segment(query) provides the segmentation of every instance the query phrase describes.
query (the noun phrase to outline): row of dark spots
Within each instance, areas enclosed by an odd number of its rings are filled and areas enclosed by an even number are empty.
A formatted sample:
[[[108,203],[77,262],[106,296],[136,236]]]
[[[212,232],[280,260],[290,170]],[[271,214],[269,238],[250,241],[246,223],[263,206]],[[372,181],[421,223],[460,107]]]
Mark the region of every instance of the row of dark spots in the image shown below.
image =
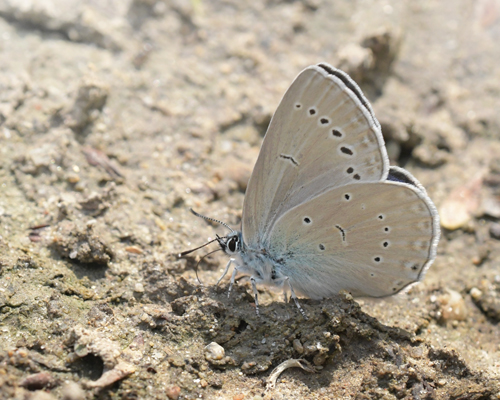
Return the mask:
[[[311,218],[310,218],[306,216],[306,217],[303,218],[303,222],[308,225],[312,223],[312,222]],[[318,246],[320,251],[324,251],[325,249],[325,248],[324,244],[319,244],[319,246]]]
[[[345,155],[351,156],[354,154],[352,150],[346,146],[342,146],[340,149],[342,153],[347,154]],[[331,123],[330,119],[325,117],[321,117],[319,122],[323,125],[327,125]],[[343,135],[340,131],[336,129],[332,129],[332,135],[340,139]],[[312,107],[309,109],[309,113],[311,116],[316,114],[317,113],[316,108]],[[355,170],[351,167],[350,166],[347,170],[347,174],[352,174]],[[353,179],[357,180],[361,179],[360,175],[356,173],[356,174],[353,175]],[[303,106],[299,103],[298,103],[294,106],[299,109]]]
[[[358,173],[353,174],[354,172],[354,168],[352,167],[348,167],[346,171],[348,175],[349,174],[352,174],[353,179],[358,180],[362,179]],[[341,146],[343,147],[340,147],[341,152],[349,156],[351,156],[354,154],[352,150],[349,148],[345,146]]]
[[[336,228],[340,230],[342,234],[343,240],[345,240],[345,233],[343,229],[338,225],[336,225]],[[379,256],[375,256],[373,260],[377,263],[380,263],[383,259]],[[344,197],[348,202],[351,198],[351,195],[348,193],[344,193]],[[386,248],[390,245],[388,241],[384,241],[382,244],[384,248]],[[380,220],[384,220],[385,218],[384,214],[379,214],[377,218]],[[384,230],[387,234],[390,230],[390,229],[388,226],[384,227]],[[414,270],[418,267],[412,266],[412,269]],[[348,173],[352,173],[354,171],[349,171],[349,169],[348,168]],[[371,274],[372,278],[375,274]]]
[[[317,112],[317,111],[314,107],[310,107],[308,111],[311,116],[316,114]],[[295,106],[296,109],[301,109],[302,107],[303,106],[299,103],[296,103]]]
[[[346,171],[348,174],[352,174],[354,171],[355,170],[351,167],[348,167]],[[358,174],[354,174],[353,177],[356,180],[360,180],[360,175]]]
[[[354,154],[352,150],[346,146],[342,146],[340,149],[342,153],[347,154],[345,155],[351,156]],[[338,138],[340,138],[344,135],[340,131],[336,129],[332,129],[332,135]],[[322,125],[326,125],[330,124],[330,120],[326,117],[322,117],[321,119],[320,117],[320,122]],[[312,106],[309,110],[309,114],[314,116],[317,112],[315,108]],[[354,174],[353,177],[356,181],[361,179],[359,174]],[[350,174],[354,172],[353,168],[351,166],[347,171],[349,175]],[[301,104],[297,103],[295,108],[302,108]]]
[[[374,262],[379,263],[383,260],[380,256],[376,256],[373,258]],[[377,218],[381,221],[385,219],[385,215],[381,214],[379,214]],[[388,241],[384,241],[382,244],[384,248],[386,248],[390,245]],[[384,228],[384,232],[388,233],[391,229],[387,226],[385,227]],[[418,267],[418,265],[414,265],[410,268],[415,271]],[[392,290],[395,294],[398,290],[398,287],[393,287]],[[371,276],[373,277],[374,275],[372,272]],[[402,286],[402,281],[401,284]]]
[[[322,117],[320,120],[320,122],[322,125],[326,125],[330,124],[331,121],[327,118],[326,117]],[[332,135],[339,138],[343,136],[343,134],[339,131],[335,129],[332,129]],[[311,107],[308,111],[311,116],[316,114],[317,112],[317,110],[313,107]],[[298,109],[302,108],[302,104],[298,103],[294,106]]]
[[[377,217],[377,219],[382,221],[383,220],[385,219],[385,215],[383,214],[379,214]],[[382,244],[384,248],[387,248],[389,246],[389,242],[388,241],[384,241]],[[381,261],[381,257],[377,256],[375,258],[374,256],[374,261],[378,263]],[[386,226],[384,229],[385,232],[389,232],[390,228]]]
[[[336,129],[332,129],[331,131],[333,136],[340,138],[343,136],[342,132]],[[331,121],[330,120],[330,119],[325,117],[321,117],[319,121],[322,125],[329,125]],[[313,108],[312,108],[309,110],[309,114],[312,115],[316,114],[316,110]],[[352,151],[351,154],[349,155],[352,155]]]
[[[383,214],[379,214],[377,218],[382,221],[383,220],[385,219],[385,215]],[[386,248],[389,246],[389,242],[388,241],[384,241],[383,243],[383,247]],[[388,233],[390,230],[391,229],[387,226],[385,227],[384,228],[384,232]]]

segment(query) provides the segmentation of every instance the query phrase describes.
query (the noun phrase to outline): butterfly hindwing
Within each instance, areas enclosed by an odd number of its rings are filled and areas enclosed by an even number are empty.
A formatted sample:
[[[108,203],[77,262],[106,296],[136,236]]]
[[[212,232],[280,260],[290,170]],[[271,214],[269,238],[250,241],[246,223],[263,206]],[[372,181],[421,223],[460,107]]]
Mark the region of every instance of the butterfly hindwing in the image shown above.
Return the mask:
[[[427,268],[435,257],[437,243],[439,238],[439,221],[435,207],[417,181],[412,177],[412,184],[392,181],[352,184],[330,190],[290,210],[278,219],[270,235],[269,256],[274,260],[287,259],[279,268],[282,274],[289,277],[293,287],[299,292],[312,298],[328,297],[343,289],[350,291],[353,295],[380,297],[391,295],[422,279]],[[406,176],[412,175],[403,170]]]

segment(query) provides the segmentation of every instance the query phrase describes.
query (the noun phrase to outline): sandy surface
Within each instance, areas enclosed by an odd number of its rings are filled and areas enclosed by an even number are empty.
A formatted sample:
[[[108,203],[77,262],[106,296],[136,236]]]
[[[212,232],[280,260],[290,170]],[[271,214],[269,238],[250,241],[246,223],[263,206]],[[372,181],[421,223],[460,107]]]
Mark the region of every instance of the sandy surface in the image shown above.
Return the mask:
[[[0,0],[0,397],[22,399],[176,399],[500,399],[500,45],[500,0],[417,1],[280,1],[30,0]],[[180,261],[173,255],[225,232],[219,226],[208,224],[189,213],[190,207],[238,228],[246,185],[270,118],[288,85],[305,66],[324,61],[347,71],[363,88],[380,120],[392,164],[406,167],[420,180],[439,209],[445,225],[436,260],[424,282],[407,293],[386,300],[352,299],[347,293],[325,301],[300,301],[310,318],[306,323],[293,304],[284,304],[279,293],[260,287],[261,317],[256,317],[249,283],[241,279],[227,300],[227,279],[217,289],[214,285],[228,259],[219,253],[204,259],[199,268],[201,287],[193,271],[204,251]],[[266,381],[275,367],[289,359],[303,359],[314,373],[298,368],[286,369],[272,388]]]

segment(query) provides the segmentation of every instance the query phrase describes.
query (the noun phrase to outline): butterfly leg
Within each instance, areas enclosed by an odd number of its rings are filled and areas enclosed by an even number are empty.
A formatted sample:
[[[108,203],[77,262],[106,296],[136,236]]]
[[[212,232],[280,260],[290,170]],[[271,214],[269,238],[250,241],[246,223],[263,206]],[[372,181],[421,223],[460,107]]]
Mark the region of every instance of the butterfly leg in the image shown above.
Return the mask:
[[[228,291],[228,299],[230,296],[230,294],[233,286],[235,282],[235,278],[238,270],[238,266],[236,266],[233,270],[230,281],[230,283]],[[229,262],[231,262],[235,259],[231,259],[231,261]],[[228,268],[227,266],[226,269]],[[229,267],[229,264],[228,265]]]
[[[251,280],[252,288],[255,300],[256,312],[257,316],[260,316],[259,311],[258,294],[256,286],[256,281],[254,277],[253,276],[249,279]]]
[[[285,280],[288,285],[289,288],[291,293],[290,295],[291,299],[293,299],[297,307],[301,313],[305,320],[306,319],[307,320],[308,319],[304,311],[300,305],[300,304],[292,286],[290,282],[289,277],[286,277]]]
[[[227,264],[224,271],[222,275],[218,280],[216,284],[217,287],[221,281],[227,273],[231,264],[231,263],[235,261],[235,259],[231,258]]]

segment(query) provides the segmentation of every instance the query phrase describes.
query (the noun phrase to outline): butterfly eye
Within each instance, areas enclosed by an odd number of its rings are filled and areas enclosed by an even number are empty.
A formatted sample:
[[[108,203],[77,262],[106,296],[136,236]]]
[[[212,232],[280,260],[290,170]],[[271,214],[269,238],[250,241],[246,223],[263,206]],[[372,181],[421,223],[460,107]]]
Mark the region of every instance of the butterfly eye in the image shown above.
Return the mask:
[[[237,247],[237,241],[238,241],[236,237],[233,237],[228,241],[227,246],[229,248],[230,252],[235,252]]]

